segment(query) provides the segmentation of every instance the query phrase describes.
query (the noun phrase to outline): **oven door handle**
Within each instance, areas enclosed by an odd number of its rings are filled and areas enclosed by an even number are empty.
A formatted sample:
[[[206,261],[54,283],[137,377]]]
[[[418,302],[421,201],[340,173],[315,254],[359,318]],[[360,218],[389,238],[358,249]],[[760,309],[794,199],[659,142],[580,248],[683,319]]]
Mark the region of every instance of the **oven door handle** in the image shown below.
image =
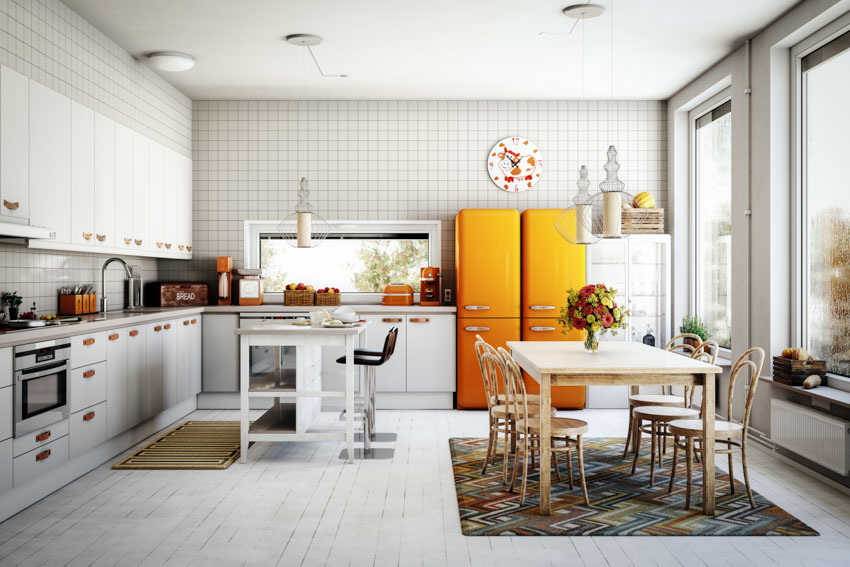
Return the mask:
[[[22,378],[28,380],[53,373],[58,369],[67,368],[68,364],[67,360],[57,362],[46,365],[19,371]]]

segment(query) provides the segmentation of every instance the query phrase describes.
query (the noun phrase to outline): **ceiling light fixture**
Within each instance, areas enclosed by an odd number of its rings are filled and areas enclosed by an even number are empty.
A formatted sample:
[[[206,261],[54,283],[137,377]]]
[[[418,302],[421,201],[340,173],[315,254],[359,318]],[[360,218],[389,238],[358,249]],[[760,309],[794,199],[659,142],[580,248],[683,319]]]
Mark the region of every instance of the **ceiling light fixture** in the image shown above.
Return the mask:
[[[347,78],[348,74],[328,74],[324,73],[317,60],[311,48],[322,43],[323,42],[323,38],[317,35],[311,34],[292,34],[285,37],[284,39],[289,43],[297,46],[306,48],[309,53],[321,76],[328,78]]]
[[[192,56],[184,53],[176,52],[157,52],[147,55],[148,60],[152,66],[160,70],[168,72],[180,72],[188,70],[194,66],[195,62]]]

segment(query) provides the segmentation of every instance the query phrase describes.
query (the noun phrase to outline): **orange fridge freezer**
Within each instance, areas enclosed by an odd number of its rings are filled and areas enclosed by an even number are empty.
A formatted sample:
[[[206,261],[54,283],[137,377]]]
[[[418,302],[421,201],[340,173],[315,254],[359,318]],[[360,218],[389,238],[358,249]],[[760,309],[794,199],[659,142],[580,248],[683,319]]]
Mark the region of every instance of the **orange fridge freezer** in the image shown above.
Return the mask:
[[[548,318],[560,316],[560,308],[566,304],[567,291],[571,288],[578,289],[586,284],[586,263],[585,246],[573,245],[560,236],[553,225],[560,211],[556,209],[530,209],[522,212],[522,282],[522,317]]]
[[[458,317],[513,318],[520,316],[520,273],[521,269],[520,242],[520,213],[512,209],[464,209],[457,213],[455,230],[456,240],[455,250],[456,258],[456,296]]]
[[[583,332],[574,329],[569,331],[567,335],[561,333],[562,328],[556,319],[538,318],[522,318],[522,341],[574,341],[583,340]],[[552,388],[552,406],[561,409],[584,409],[586,400],[586,388],[582,386],[559,386]],[[523,372],[528,393],[539,394],[539,383],[527,374]]]
[[[457,409],[478,409],[487,407],[483,383],[474,348],[477,334],[485,340],[496,348],[500,346],[507,348],[505,342],[520,340],[520,318],[503,318],[499,319],[477,318],[457,318]]]

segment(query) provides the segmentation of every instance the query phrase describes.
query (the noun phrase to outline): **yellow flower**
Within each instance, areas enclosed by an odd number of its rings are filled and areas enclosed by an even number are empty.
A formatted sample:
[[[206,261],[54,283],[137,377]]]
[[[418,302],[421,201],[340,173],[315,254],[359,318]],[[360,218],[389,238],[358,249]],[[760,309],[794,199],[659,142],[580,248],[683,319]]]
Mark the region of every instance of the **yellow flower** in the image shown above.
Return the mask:
[[[592,314],[589,314],[586,318],[586,319],[588,323],[592,323],[596,321],[596,317]]]
[[[598,322],[596,322],[591,325],[591,328],[594,332],[598,332],[602,327],[602,325]]]
[[[612,314],[616,320],[620,319],[621,313],[618,307],[615,309],[614,309]]]

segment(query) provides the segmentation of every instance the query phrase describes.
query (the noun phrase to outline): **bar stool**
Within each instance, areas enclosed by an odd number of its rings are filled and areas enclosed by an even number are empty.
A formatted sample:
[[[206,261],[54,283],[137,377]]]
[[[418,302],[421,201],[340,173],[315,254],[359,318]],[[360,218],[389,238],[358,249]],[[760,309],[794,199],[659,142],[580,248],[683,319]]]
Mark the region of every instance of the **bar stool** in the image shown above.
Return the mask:
[[[394,352],[398,331],[397,327],[392,327],[386,336],[382,350],[354,349],[354,364],[367,367],[366,379],[361,388],[362,393],[355,402],[361,404],[362,417],[358,415],[356,419],[364,421],[364,451],[370,451],[375,419],[376,368],[384,364],[390,359]],[[346,364],[346,355],[337,359],[337,363]]]

